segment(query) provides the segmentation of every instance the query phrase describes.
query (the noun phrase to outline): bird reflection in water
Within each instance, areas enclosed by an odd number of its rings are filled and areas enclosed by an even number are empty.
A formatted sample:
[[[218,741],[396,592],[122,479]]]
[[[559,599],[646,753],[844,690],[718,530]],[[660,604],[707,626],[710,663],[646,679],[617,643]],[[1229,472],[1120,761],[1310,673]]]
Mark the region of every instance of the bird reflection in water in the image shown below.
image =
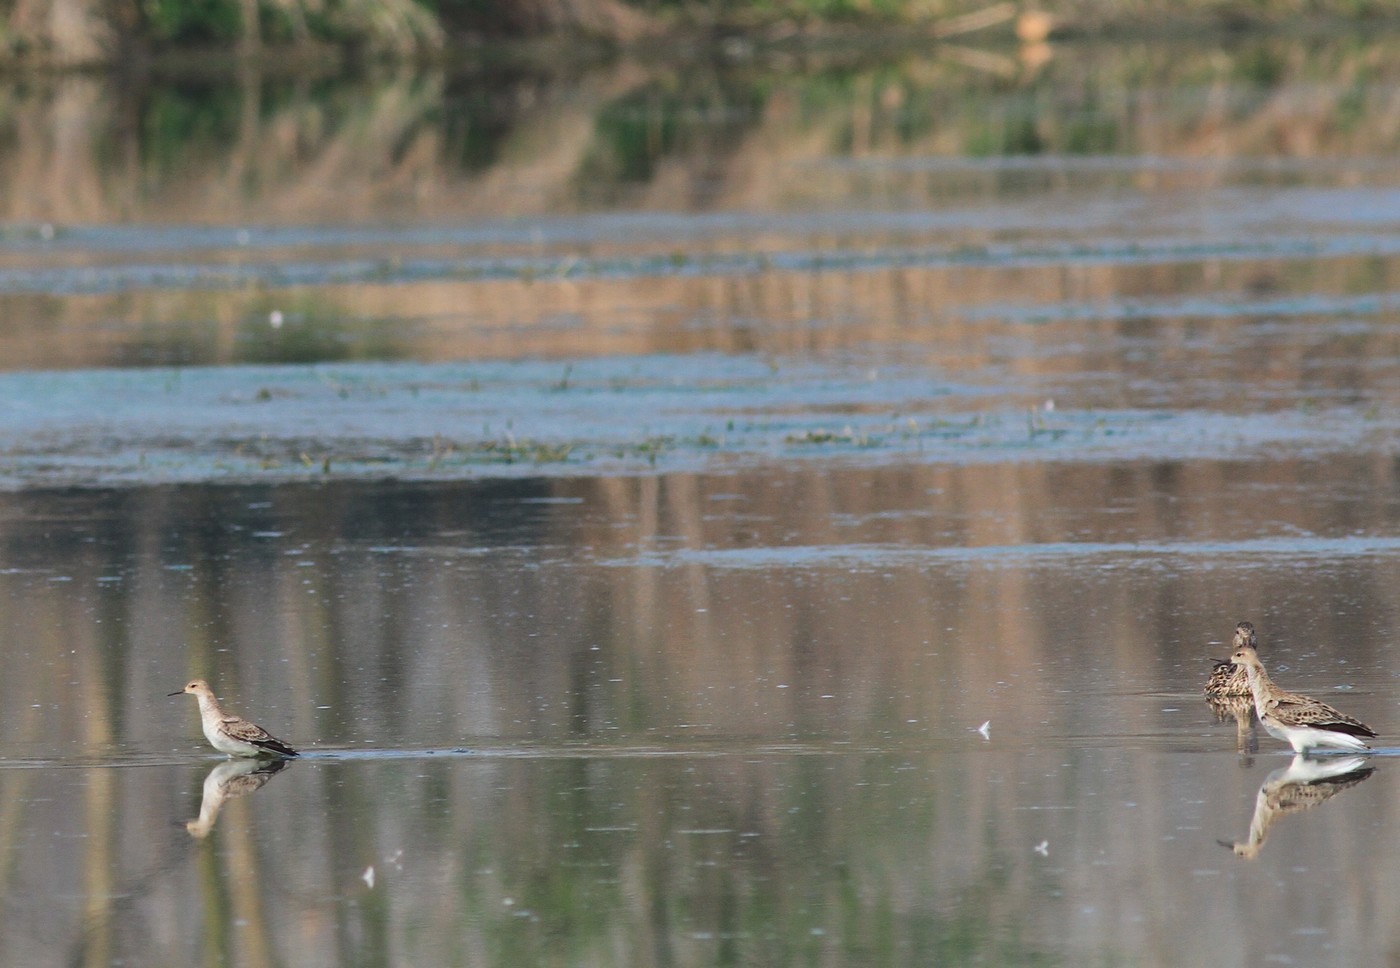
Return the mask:
[[[1238,752],[1248,754],[1258,753],[1259,744],[1255,706],[1252,697],[1233,697],[1207,697],[1207,703],[1220,723],[1234,721],[1237,727],[1236,736]]]
[[[1261,849],[1271,826],[1285,815],[1313,807],[1368,778],[1375,770],[1363,756],[1329,756],[1325,758],[1316,758],[1297,753],[1288,766],[1271,772],[1259,789],[1247,841],[1242,843],[1218,842],[1223,846],[1231,848],[1236,855],[1249,859],[1256,857]]]
[[[286,768],[293,761],[286,759],[267,760],[263,759],[240,758],[227,760],[216,765],[204,779],[199,817],[185,823],[186,830],[196,839],[204,839],[212,830],[219,812],[226,801],[251,794],[259,789],[278,773]]]
[[[1234,721],[1237,727],[1237,748],[1240,753],[1252,754],[1258,752],[1257,718],[1253,696],[1246,670],[1242,667],[1234,665],[1230,659],[1216,660],[1203,690],[1207,703],[1220,723]],[[1233,642],[1234,647],[1257,646],[1256,632],[1251,622],[1243,621],[1236,626]]]

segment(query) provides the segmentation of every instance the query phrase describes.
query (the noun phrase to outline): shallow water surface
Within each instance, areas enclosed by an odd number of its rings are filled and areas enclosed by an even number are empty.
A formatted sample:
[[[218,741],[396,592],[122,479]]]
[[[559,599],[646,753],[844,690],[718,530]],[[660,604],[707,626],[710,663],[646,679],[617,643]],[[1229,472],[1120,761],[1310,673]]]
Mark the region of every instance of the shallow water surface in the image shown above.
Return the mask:
[[[1399,893],[1387,864],[1397,774],[1388,755],[1280,777],[1291,759],[1278,742],[1216,717],[1197,691],[1237,617],[1253,616],[1275,675],[1371,721],[1394,744],[1395,548],[1345,538],[1394,515],[1337,491],[1331,506],[1276,501],[1254,526],[1222,511],[1259,493],[1249,468],[1222,468],[1205,494],[1151,464],[1080,470],[1075,493],[1094,494],[1017,537],[1012,507],[1035,489],[997,500],[987,482],[1009,468],[836,471],[798,468],[784,472],[403,485],[345,484],[26,492],[4,499],[8,568],[0,576],[0,613],[13,669],[0,685],[4,960],[31,963],[51,956],[370,964],[627,960],[1005,964],[1139,961],[1253,963],[1262,955],[1337,964],[1382,958]],[[164,695],[191,675],[207,675],[230,704],[305,752],[277,773],[245,773],[204,746],[191,699]],[[1171,548],[1135,540],[1161,504],[1178,508]],[[1368,904],[1316,903],[1315,881],[1346,881]],[[1356,467],[1317,464],[1302,474],[1315,485],[1352,478]],[[1235,531],[1297,534],[1308,527],[1317,537],[1250,542]]]
[[[568,963],[648,959],[658,948],[680,963],[717,961],[1002,964],[1275,959],[1367,963],[1388,947],[1385,914],[1359,903],[1393,891],[1392,880],[1367,858],[1387,850],[1396,786],[1388,763],[1325,788],[1310,811],[1271,815],[1257,857],[1246,861],[1217,841],[1248,841],[1258,788],[1283,761],[1271,756],[1243,769],[1232,757],[1115,750],[1026,753],[995,749],[940,752],[722,752],[709,755],[423,759],[344,763],[308,759],[212,807],[209,761],[129,770],[4,771],[6,785],[32,803],[56,801],[8,899],[6,957],[31,964],[60,949],[71,957],[268,960],[314,964],[463,963]],[[1299,882],[1351,883],[1349,894],[1320,905]],[[23,902],[19,889],[61,900],[41,907]],[[161,941],[171,923],[185,930]],[[83,816],[110,819],[85,827]]]

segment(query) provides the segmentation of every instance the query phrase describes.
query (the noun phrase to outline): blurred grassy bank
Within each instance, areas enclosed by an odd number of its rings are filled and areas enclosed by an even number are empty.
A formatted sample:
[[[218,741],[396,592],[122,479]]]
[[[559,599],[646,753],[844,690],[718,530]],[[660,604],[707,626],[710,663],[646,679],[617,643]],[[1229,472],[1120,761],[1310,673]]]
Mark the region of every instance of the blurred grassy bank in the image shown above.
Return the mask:
[[[120,66],[196,57],[210,64],[229,59],[273,59],[284,66],[348,58],[449,58],[466,47],[506,38],[578,38],[620,46],[657,43],[658,39],[713,34],[750,34],[755,41],[780,41],[872,31],[902,31],[936,40],[973,35],[1034,43],[1056,35],[1131,34],[1333,23],[1400,21],[1400,7],[1389,0],[941,0],[0,0],[0,65]]]

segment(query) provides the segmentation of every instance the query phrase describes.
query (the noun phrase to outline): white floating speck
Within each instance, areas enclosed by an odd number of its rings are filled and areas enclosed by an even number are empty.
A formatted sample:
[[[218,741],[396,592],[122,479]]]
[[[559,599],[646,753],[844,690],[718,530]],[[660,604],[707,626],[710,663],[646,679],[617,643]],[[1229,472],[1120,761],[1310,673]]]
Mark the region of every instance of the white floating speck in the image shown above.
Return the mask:
[[[1043,840],[1035,846],[1034,850],[1043,856],[1048,856],[1048,840]]]
[[[272,310],[269,314],[269,323],[273,329],[280,328],[283,324],[284,320],[284,316],[281,310]]]
[[[372,864],[371,866],[367,867],[362,876],[362,879],[370,889],[373,889],[375,882],[375,870]]]
[[[983,723],[976,731],[986,740],[990,740],[990,720]]]

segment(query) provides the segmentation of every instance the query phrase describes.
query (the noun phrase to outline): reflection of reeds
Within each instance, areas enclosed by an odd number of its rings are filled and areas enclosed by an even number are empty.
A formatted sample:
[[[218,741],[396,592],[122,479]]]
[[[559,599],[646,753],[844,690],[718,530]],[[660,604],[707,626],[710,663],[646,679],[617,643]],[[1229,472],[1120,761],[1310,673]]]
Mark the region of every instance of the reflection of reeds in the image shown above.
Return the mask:
[[[408,69],[317,87],[247,71],[239,80],[192,88],[107,86],[88,76],[46,79],[0,94],[0,115],[12,136],[0,143],[0,173],[10,186],[4,218],[61,245],[25,248],[17,260],[77,268],[124,259],[172,267],[332,260],[346,254],[386,268],[345,283],[332,276],[285,288],[265,277],[217,294],[156,284],[108,295],[6,295],[0,358],[9,367],[298,360],[411,355],[419,358],[719,349],[801,350],[922,332],[942,346],[967,347],[967,365],[985,364],[985,321],[971,317],[984,304],[1116,306],[1160,297],[1194,292],[1367,293],[1393,289],[1389,262],[1369,257],[1237,259],[1181,252],[1164,261],[1098,260],[1072,266],[1041,258],[1017,267],[975,257],[930,265],[805,263],[799,272],[772,268],[795,253],[992,252],[998,235],[975,226],[910,237],[900,229],[791,228],[758,222],[725,234],[632,243],[616,231],[574,242],[529,244],[507,232],[470,252],[525,261],[506,273],[418,280],[399,271],[417,255],[436,259],[469,246],[427,241],[382,247],[329,237],[319,244],[249,245],[249,235],[127,256],[83,248],[66,226],[123,222],[247,224],[534,218],[610,205],[784,213],[848,197],[867,205],[941,209],[951,198],[1020,199],[1078,184],[1153,195],[1289,177],[1290,165],[1336,158],[1350,183],[1388,178],[1386,167],[1365,162],[1400,153],[1400,117],[1386,97],[1397,62],[1390,41],[1293,43],[1268,38],[1225,53],[1120,47],[1089,49],[1010,83],[992,83],[942,56],[904,53],[880,64],[817,58],[806,73],[695,65],[683,85],[653,64],[629,62],[580,74],[523,69],[509,80]],[[1156,158],[1153,165],[1004,168],[977,159],[1025,154]],[[653,271],[616,272],[615,267],[661,247],[676,257]],[[749,258],[727,272],[706,272],[706,258]],[[1229,159],[1271,158],[1243,176]],[[265,321],[275,311],[292,320],[275,335]]]
[[[342,483],[277,489],[277,513],[245,509],[262,491],[156,488],[126,493],[103,516],[99,544],[73,544],[56,566],[93,584],[107,566],[97,552],[115,546],[134,556],[127,581],[102,585],[106,614],[132,617],[121,641],[100,647],[74,633],[78,617],[60,618],[61,585],[0,575],[0,603],[11,601],[11,634],[37,646],[16,659],[16,678],[0,685],[6,712],[0,730],[12,750],[32,730],[33,683],[66,683],[68,669],[48,669],[39,658],[80,648],[83,680],[120,690],[99,660],[104,648],[143,668],[168,665],[169,642],[182,642],[189,674],[211,674],[241,694],[267,695],[274,708],[301,710],[289,730],[324,743],[354,742],[416,715],[444,730],[429,743],[526,724],[533,739],[567,740],[571,725],[641,728],[650,723],[646,694],[604,675],[591,686],[589,718],[557,721],[530,714],[534,697],[567,693],[568,655],[579,637],[608,645],[610,656],[646,680],[669,683],[667,721],[700,724],[717,736],[773,735],[819,723],[824,735],[873,735],[903,721],[945,717],[939,728],[960,732],[991,718],[1004,735],[1070,729],[1058,715],[996,685],[1055,661],[1059,640],[1105,643],[1098,661],[1120,671],[1143,664],[1141,615],[1174,615],[1176,595],[1216,601],[1211,575],[1162,584],[1159,601],[1135,592],[1103,605],[1110,613],[1068,617],[1054,630],[1036,624],[1044,603],[1033,566],[1013,571],[939,564],[923,567],[807,557],[803,549],[879,548],[969,550],[1064,545],[1080,542],[1092,521],[1094,541],[1125,546],[1181,528],[1187,514],[1204,541],[1268,532],[1323,533],[1344,506],[1349,527],[1366,533],[1389,527],[1386,505],[1259,501],[1258,493],[1303,494],[1318,472],[1313,462],[1238,463],[917,465],[879,470],[814,465],[787,469],[778,488],[770,471],[733,469],[722,475],[667,474],[472,486],[407,485],[379,500],[371,486]],[[478,571],[471,564],[480,526],[508,544],[572,548],[590,579],[555,595],[507,568]],[[5,559],[20,570],[53,559],[48,522],[70,515],[65,497],[46,493],[4,496]],[[397,704],[378,694],[332,695],[333,709],[364,708],[370,718],[329,728],[313,712],[316,694],[362,669],[416,667],[418,651],[435,672]],[[49,744],[163,742],[147,715],[106,713],[87,741],[47,704],[40,731]],[[545,636],[524,667],[486,647],[502,621],[484,603],[510,601],[536,615]],[[765,571],[742,568],[743,549],[786,549],[798,537],[795,559],[808,562],[781,589],[794,608],[761,605]],[[1332,460],[1338,479],[1371,480],[1382,492],[1393,486],[1397,469],[1385,457]],[[891,623],[878,654],[867,654],[872,606]],[[739,567],[719,567],[684,550],[734,549]],[[1143,688],[1194,688],[1195,673],[1143,683]],[[735,686],[722,700],[707,689],[718,670]],[[462,633],[432,632],[428,643],[406,645],[418,624]],[[526,505],[493,497],[497,491],[564,502]],[[1345,628],[1324,626],[1307,630],[1320,640],[1349,638]],[[382,550],[367,556],[316,552],[362,545]],[[816,636],[825,644],[816,665],[800,645]],[[1351,660],[1381,667],[1385,661],[1364,647]],[[1393,571],[1382,561],[1375,574],[1377,595]],[[298,521],[295,539],[278,537],[282,521]],[[523,509],[502,523],[483,518],[502,509]],[[192,526],[190,522],[226,519],[240,527]],[[587,561],[616,562],[621,566],[590,571]],[[1233,607],[1259,611],[1259,602],[1240,600]],[[1244,729],[1248,708],[1231,711]]]
[[[150,671],[189,660],[297,712],[296,734],[357,746],[395,736],[432,746],[484,737],[695,747],[696,757],[489,756],[443,761],[323,761],[297,782],[219,818],[220,850],[196,849],[167,821],[187,806],[148,782],[161,768],[108,769],[122,783],[105,818],[51,793],[71,770],[26,770],[43,799],[22,821],[17,884],[39,909],[4,916],[7,941],[19,921],[42,938],[67,937],[85,862],[106,853],[116,895],[132,895],[131,877],[172,834],[189,853],[167,856],[159,880],[115,912],[112,956],[217,964],[262,950],[286,964],[351,964],[372,937],[415,965],[452,950],[484,951],[479,963],[616,963],[616,951],[694,946],[701,931],[732,939],[735,960],[769,964],[841,931],[843,951],[896,945],[918,963],[941,964],[937,941],[952,935],[983,964],[1034,962],[997,927],[1072,916],[1087,903],[1147,911],[1199,862],[1180,831],[1201,821],[1181,792],[1180,753],[1080,746],[1087,733],[1110,744],[1146,691],[1195,689],[1199,670],[1171,661],[1198,648],[1175,639],[1224,597],[1245,612],[1264,612],[1261,601],[1312,601],[1320,582],[1335,582],[1350,609],[1320,610],[1324,622],[1386,609],[1397,563],[1384,557],[1317,568],[1247,566],[1236,584],[1215,568],[1151,566],[1143,574],[1050,564],[884,567],[878,550],[1087,541],[1087,536],[1133,544],[1150,534],[1209,540],[1211,529],[1324,531],[1343,505],[1324,500],[1259,501],[1318,485],[1315,463],[1227,462],[788,470],[475,485],[164,488],[0,495],[6,568],[0,575],[0,616],[14,648],[0,688],[0,746],[23,749],[36,715],[46,724],[43,751],[81,746],[83,722],[62,698],[80,676],[107,675],[103,734],[127,748],[167,750],[175,714],[152,713]],[[855,541],[877,550],[867,563],[718,569],[668,551],[767,548],[791,554]],[[1364,825],[1348,836],[1317,836],[1313,855],[1361,872],[1379,843]],[[1051,860],[1082,852],[1083,884],[1050,896],[1032,846],[1048,836]],[[1330,473],[1392,494],[1397,470],[1388,458],[1340,458]],[[1045,756],[984,750],[972,728],[991,717],[994,743],[1074,737]],[[1087,926],[1073,952],[1117,950],[1123,922],[1111,917]],[[1347,527],[1370,532],[1390,525],[1388,502],[1345,505]],[[1381,637],[1340,636],[1357,665],[1393,666]],[[121,835],[104,849],[43,850],[58,830]],[[818,737],[814,753],[764,752],[751,737]],[[1158,905],[1163,930],[1199,909],[1180,901]],[[1079,684],[1090,673],[1098,695],[1070,699],[1048,683]],[[99,614],[73,608],[74,592],[102,596]],[[381,874],[371,891],[358,879],[368,863]],[[1096,877],[1108,865],[1134,876]]]

